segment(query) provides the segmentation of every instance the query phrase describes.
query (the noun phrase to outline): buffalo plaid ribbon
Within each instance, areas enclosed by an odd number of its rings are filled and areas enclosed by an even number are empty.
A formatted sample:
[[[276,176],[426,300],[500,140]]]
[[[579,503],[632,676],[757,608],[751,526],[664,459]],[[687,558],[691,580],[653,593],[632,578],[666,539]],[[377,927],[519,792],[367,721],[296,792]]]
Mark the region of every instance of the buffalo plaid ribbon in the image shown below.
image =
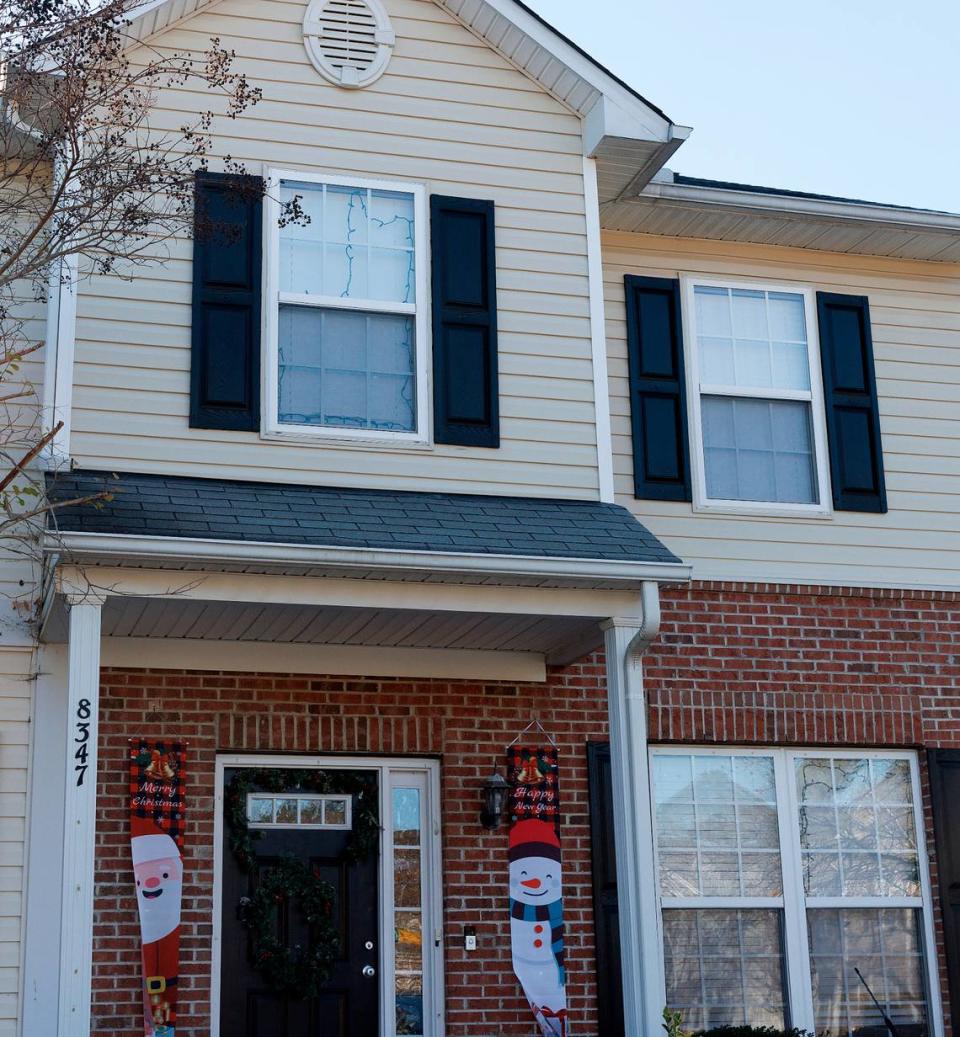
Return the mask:
[[[560,813],[557,748],[551,747],[533,747],[517,745],[507,749],[508,781],[510,787],[509,812],[513,822],[526,819],[537,819],[552,823],[559,833],[561,818]]]
[[[184,744],[179,742],[131,740],[129,750],[130,772],[129,787],[132,817],[150,820],[159,831],[171,836],[182,851],[185,822],[186,753]]]

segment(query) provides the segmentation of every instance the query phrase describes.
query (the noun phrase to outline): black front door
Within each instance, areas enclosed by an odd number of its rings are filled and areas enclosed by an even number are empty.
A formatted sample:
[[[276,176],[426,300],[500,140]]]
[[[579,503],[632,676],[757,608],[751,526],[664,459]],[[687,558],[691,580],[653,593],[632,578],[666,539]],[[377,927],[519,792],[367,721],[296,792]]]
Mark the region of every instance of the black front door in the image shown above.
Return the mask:
[[[372,1037],[378,1034],[380,957],[378,855],[376,847],[354,862],[344,856],[350,837],[349,818],[358,816],[356,792],[318,796],[297,789],[287,780],[279,791],[272,780],[269,792],[256,788],[247,794],[251,831],[263,834],[252,841],[254,860],[245,870],[231,845],[231,824],[225,818],[222,860],[220,1035],[230,1037]],[[333,887],[332,919],[341,939],[332,975],[318,996],[305,998],[289,993],[277,993],[252,964],[250,935],[243,923],[244,899],[252,896],[273,865],[291,858],[304,862]],[[274,935],[287,947],[309,947],[312,935],[295,902],[281,898],[277,905]],[[356,789],[361,779],[369,778],[371,794],[376,795],[376,772],[342,772],[343,789]],[[224,782],[227,789],[239,770],[227,769]],[[338,772],[330,771],[335,791]]]

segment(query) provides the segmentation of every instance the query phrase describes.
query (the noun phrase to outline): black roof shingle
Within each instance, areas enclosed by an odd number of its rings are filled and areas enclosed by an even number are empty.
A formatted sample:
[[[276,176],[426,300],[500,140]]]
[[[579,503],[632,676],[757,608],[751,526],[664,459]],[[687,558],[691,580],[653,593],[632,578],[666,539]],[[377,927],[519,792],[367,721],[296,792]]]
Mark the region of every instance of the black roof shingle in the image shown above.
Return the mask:
[[[378,549],[566,558],[670,564],[681,561],[622,506],[592,501],[323,487],[79,470],[48,477],[48,492],[53,502],[64,502],[106,492],[111,499],[56,508],[51,512],[51,525],[61,531]]]

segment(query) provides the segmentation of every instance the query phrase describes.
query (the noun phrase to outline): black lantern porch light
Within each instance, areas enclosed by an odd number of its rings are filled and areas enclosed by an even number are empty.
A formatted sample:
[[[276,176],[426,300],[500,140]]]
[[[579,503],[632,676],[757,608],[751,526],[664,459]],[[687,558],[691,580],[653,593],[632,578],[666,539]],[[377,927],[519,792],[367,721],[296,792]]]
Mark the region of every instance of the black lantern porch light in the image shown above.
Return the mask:
[[[509,788],[508,782],[494,766],[494,770],[483,786],[483,808],[480,815],[480,822],[487,830],[496,830],[500,825]]]

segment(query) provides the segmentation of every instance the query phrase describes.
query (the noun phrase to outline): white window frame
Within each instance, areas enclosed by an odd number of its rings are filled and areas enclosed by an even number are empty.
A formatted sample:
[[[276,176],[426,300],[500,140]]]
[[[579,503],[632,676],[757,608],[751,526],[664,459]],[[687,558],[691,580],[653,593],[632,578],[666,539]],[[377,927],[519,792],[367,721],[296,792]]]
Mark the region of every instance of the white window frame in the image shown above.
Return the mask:
[[[806,915],[808,908],[911,908],[921,911],[922,933],[929,1026],[932,1037],[943,1037],[944,1030],[934,927],[933,908],[919,766],[916,752],[886,750],[714,747],[677,745],[650,747],[648,757],[650,767],[656,890],[658,901],[657,920],[661,960],[665,957],[662,912],[673,908],[730,909],[766,909],[781,910],[784,954],[784,977],[790,1026],[816,1033]],[[658,756],[743,756],[765,757],[773,759],[783,882],[783,897],[672,897],[661,895],[653,760]],[[910,769],[921,891],[920,897],[806,897],[803,888],[799,826],[795,823],[800,813],[794,777],[796,758],[845,759],[887,759],[908,761]]]
[[[378,1037],[395,1037],[394,901],[392,799],[393,788],[415,785],[422,791],[421,870],[424,1037],[443,1037],[445,1030],[445,998],[440,761],[410,757],[320,756],[218,753],[215,765],[211,976],[210,989],[210,1034],[219,1033],[222,942],[225,771],[234,768],[263,768],[378,771],[379,809],[382,824],[378,859],[379,935],[377,974],[381,1009]]]
[[[311,442],[324,441],[401,446],[430,444],[431,438],[430,418],[429,281],[429,227],[426,205],[426,189],[422,183],[391,181],[291,169],[270,168],[266,173],[263,228],[263,310],[262,317],[264,370],[262,403],[263,425],[262,438]],[[409,315],[414,317],[415,339],[414,373],[416,392],[416,427],[412,432],[281,423],[279,419],[279,307],[281,303],[315,307]],[[279,291],[280,189],[283,181],[291,180],[312,184],[389,191],[413,196],[415,228],[414,248],[416,302],[398,303],[283,292]]]
[[[829,455],[815,293],[812,287],[749,280],[719,279],[685,274],[681,276],[683,334],[685,353],[690,435],[693,506],[696,511],[799,518],[831,518],[833,514],[829,464]],[[810,402],[815,468],[819,502],[814,504],[729,500],[709,497],[707,493],[701,403],[702,395]],[[695,292],[697,286],[785,293],[802,296],[804,303],[810,390],[756,389],[732,386],[701,384]]]

